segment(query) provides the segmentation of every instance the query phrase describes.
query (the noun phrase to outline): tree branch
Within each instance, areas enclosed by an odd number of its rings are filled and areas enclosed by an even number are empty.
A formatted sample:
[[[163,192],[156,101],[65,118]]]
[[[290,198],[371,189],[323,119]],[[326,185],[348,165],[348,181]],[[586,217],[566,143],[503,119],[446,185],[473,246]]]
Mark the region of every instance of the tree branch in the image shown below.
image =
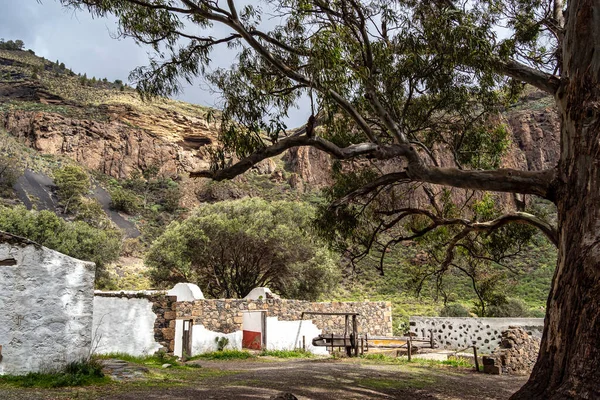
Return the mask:
[[[506,62],[499,62],[497,67],[498,71],[515,79],[517,79],[532,85],[544,91],[554,95],[558,89],[560,84],[560,80],[557,76],[540,71],[513,60]]]

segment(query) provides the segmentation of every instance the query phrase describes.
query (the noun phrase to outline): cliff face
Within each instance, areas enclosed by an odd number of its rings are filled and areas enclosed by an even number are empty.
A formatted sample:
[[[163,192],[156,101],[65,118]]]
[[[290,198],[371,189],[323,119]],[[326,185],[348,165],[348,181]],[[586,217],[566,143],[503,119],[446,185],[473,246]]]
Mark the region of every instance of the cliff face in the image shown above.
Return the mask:
[[[134,91],[105,81],[91,84],[70,72],[61,71],[55,64],[25,52],[0,51],[0,127],[43,154],[68,156],[89,169],[102,172],[116,178],[128,178],[132,172],[158,166],[159,174],[174,177],[210,167],[208,149],[217,142],[218,126],[208,123],[208,110],[201,107],[166,99],[143,103]],[[559,122],[551,100],[539,92],[531,91],[514,109],[510,110],[502,117],[512,132],[511,146],[502,163],[502,167],[535,170],[555,167],[559,156]],[[287,180],[290,186],[299,192],[326,186],[332,183],[331,170],[332,159],[326,154],[313,148],[293,148],[283,155],[284,166],[291,174]],[[272,181],[280,182],[285,174],[271,161],[266,161],[253,169],[255,173],[273,175]],[[186,182],[186,202],[191,202],[202,182]],[[441,166],[453,166],[452,158],[445,151],[434,151]],[[388,162],[378,165],[384,173],[400,169],[402,164]],[[30,71],[36,65],[40,76],[35,78]],[[512,196],[502,195],[508,202]],[[415,203],[425,200],[416,198]]]
[[[143,170],[153,166],[159,167],[161,175],[176,176],[181,173],[208,167],[202,145],[211,143],[212,139],[207,135],[204,129],[200,132],[196,132],[190,127],[188,136],[181,138],[181,144],[159,137],[145,129],[130,126],[118,120],[104,122],[69,118],[55,113],[20,111],[11,111],[4,114],[0,119],[1,126],[14,136],[24,140],[30,146],[43,154],[64,155],[91,169],[96,170],[117,178],[126,178],[135,170]],[[187,144],[185,138],[194,137],[198,143]]]
[[[530,170],[540,170],[552,168],[557,165],[560,155],[560,123],[558,115],[554,108],[548,107],[538,111],[524,110],[516,111],[512,112],[507,115],[507,122],[511,129],[513,138],[513,142],[517,147],[514,151],[514,156],[525,159],[525,165],[521,165],[521,168],[526,168]]]

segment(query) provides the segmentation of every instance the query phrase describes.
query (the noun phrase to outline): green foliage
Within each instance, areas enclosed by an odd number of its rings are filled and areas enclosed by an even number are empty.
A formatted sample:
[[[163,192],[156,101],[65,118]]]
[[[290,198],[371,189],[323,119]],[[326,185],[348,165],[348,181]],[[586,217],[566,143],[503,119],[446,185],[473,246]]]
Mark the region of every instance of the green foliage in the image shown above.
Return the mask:
[[[182,222],[173,222],[152,245],[146,257],[146,263],[151,269],[151,278],[159,285],[170,285],[179,281],[195,282],[212,297],[244,297],[256,286],[267,286],[286,297],[308,299],[315,299],[336,284],[338,275],[333,255],[327,251],[313,233],[310,224],[315,212],[309,205],[298,202],[279,201],[271,202],[254,198],[235,201],[227,201],[199,207],[189,218]]]
[[[70,206],[78,204],[83,196],[90,190],[90,180],[88,175],[80,166],[69,165],[54,171],[54,182],[57,187],[58,196],[65,208],[64,211],[67,215]]]
[[[136,213],[140,208],[140,202],[138,198],[135,193],[130,190],[119,187],[117,187],[110,190],[111,200],[111,208],[117,211],[121,211],[131,215]]]
[[[163,351],[159,351],[152,355],[139,356],[135,356],[125,353],[111,353],[103,354],[96,356],[99,359],[117,359],[125,361],[131,363],[149,366],[154,367],[161,367],[165,364],[169,364],[172,366],[178,366],[177,359],[175,356],[169,355]]]
[[[23,169],[19,165],[17,161],[13,157],[6,155],[0,155],[0,197],[10,197],[13,193],[13,187],[17,182],[19,178],[23,173]]]
[[[310,358],[314,357],[314,354],[308,351],[300,350],[262,350],[259,356],[264,357],[288,358]]]
[[[98,278],[106,264],[118,259],[121,247],[121,234],[118,230],[107,229],[103,230],[95,228],[82,221],[66,222],[49,211],[28,211],[23,205],[12,208],[0,207],[0,230],[30,239],[40,244],[78,259],[95,262],[97,267],[96,272]]]
[[[493,304],[488,307],[487,316],[492,317],[528,317],[532,316],[526,304],[520,299],[509,298]]]
[[[5,383],[18,387],[24,387],[41,388],[45,389],[63,387],[82,386],[104,384],[110,382],[109,378],[104,376],[101,364],[93,358],[92,360],[74,361],[68,364],[61,370],[54,372],[47,372],[31,373],[21,376],[14,376],[8,375],[0,376],[0,384]]]
[[[11,51],[18,50],[23,50],[24,48],[24,43],[23,41],[18,39],[14,41],[12,40],[4,41],[4,39],[0,39],[0,50],[13,50]]]
[[[111,222],[108,218],[101,205],[97,200],[83,197],[74,205],[75,219],[77,221],[82,221],[95,228],[102,229],[107,229],[111,227]]]
[[[439,314],[441,318],[442,317],[470,317],[470,313],[466,307],[459,303],[450,303],[443,307]]]
[[[198,359],[217,360],[241,360],[245,359],[254,358],[255,356],[251,353],[247,351],[233,350],[224,350],[220,351],[205,353],[194,356],[187,360],[190,361]]]
[[[224,337],[217,337],[215,338],[215,342],[217,346],[217,351],[224,351],[225,347],[229,344],[229,340],[227,337],[223,336]]]

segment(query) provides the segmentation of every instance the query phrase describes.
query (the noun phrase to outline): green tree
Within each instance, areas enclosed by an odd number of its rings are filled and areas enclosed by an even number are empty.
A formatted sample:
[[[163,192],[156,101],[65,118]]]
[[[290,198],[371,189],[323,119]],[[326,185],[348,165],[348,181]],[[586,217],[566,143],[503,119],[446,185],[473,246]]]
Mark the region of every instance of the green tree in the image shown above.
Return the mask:
[[[23,205],[12,208],[0,207],[0,230],[24,237],[34,241],[42,245],[76,258],[96,263],[96,278],[101,277],[107,264],[118,259],[121,248],[122,235],[118,230],[110,229],[97,229],[82,221],[66,222],[49,211],[28,211]]]
[[[429,231],[451,225],[463,228],[448,245],[454,249],[461,239],[476,232],[490,231],[514,222],[532,225],[542,230],[559,249],[557,268],[547,306],[546,324],[539,357],[529,381],[513,398],[520,399],[597,398],[600,372],[593,361],[600,358],[600,307],[596,301],[600,292],[600,251],[596,251],[600,242],[600,184],[596,166],[600,160],[600,92],[600,35],[597,30],[600,3],[589,0],[477,0],[467,3],[450,0],[429,2],[369,0],[272,0],[263,8],[236,2],[137,0],[92,1],[60,0],[65,6],[86,7],[98,16],[113,14],[120,20],[119,33],[151,45],[156,54],[148,66],[136,69],[131,77],[145,96],[175,94],[183,83],[202,73],[222,92],[225,102],[221,125],[221,145],[212,169],[190,174],[219,180],[234,178],[262,160],[297,146],[313,146],[343,160],[384,160],[391,168],[374,170],[376,178],[362,181],[332,205],[331,219],[344,220],[348,229],[364,210],[391,217],[387,224],[399,224],[419,216],[430,221]],[[482,135],[492,137],[498,128],[490,125],[493,118],[519,91],[526,82],[554,97],[561,121],[561,145],[559,166],[541,172],[494,168],[494,153],[503,145],[480,139]],[[487,222],[444,218],[443,209],[435,207],[437,194],[432,185],[538,196],[557,204],[557,228],[529,213],[511,213]],[[421,210],[374,199],[401,185],[432,200],[431,210]],[[302,96],[312,97],[313,113],[306,126],[287,136],[283,119]],[[229,69],[209,69],[212,49],[225,44],[238,51],[237,59]],[[434,154],[445,151],[454,161],[454,167],[442,166]],[[469,155],[473,148],[467,143],[479,143],[475,153],[491,153],[486,162],[477,167],[482,157]],[[277,26],[265,31],[261,19],[276,16]],[[367,197],[370,207],[355,203]],[[239,161],[229,165],[230,156],[236,154]],[[223,36],[214,36],[220,27]],[[190,20],[198,26],[190,30]],[[368,161],[355,164],[368,167]]]
[[[314,213],[312,208],[303,203],[282,201],[270,203],[257,198],[221,202],[200,207],[184,222],[173,222],[152,245],[146,258],[147,265],[151,267],[151,276],[154,282],[162,286],[184,281],[197,283],[204,292],[213,297],[240,298],[246,296],[254,287],[267,286],[286,297],[314,300],[334,286],[338,278],[333,257],[311,231],[310,222]]]
[[[23,169],[18,166],[18,164],[14,158],[6,155],[0,155],[0,196],[9,196],[13,194],[13,187],[17,182],[19,178],[23,173]]]
[[[114,188],[110,191],[111,199],[111,208],[117,211],[122,211],[126,213],[131,215],[136,213],[140,207],[140,202],[137,196],[132,191],[119,187]]]
[[[78,204],[83,196],[90,190],[90,180],[88,175],[81,167],[75,166],[66,166],[54,171],[54,181],[57,187],[59,198],[64,206],[64,213],[68,214],[70,205]]]

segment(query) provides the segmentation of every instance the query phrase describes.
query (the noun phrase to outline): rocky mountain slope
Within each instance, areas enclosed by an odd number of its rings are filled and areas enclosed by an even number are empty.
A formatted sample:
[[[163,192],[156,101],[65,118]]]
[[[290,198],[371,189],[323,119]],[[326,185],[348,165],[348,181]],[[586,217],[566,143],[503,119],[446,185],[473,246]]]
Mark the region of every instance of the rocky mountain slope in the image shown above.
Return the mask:
[[[113,83],[77,75],[59,64],[38,57],[27,51],[12,51],[0,50],[0,127],[26,145],[42,154],[68,157],[90,170],[118,179],[126,179],[137,173],[153,169],[160,175],[179,180],[182,188],[181,206],[189,208],[203,201],[215,201],[247,195],[258,195],[265,182],[259,183],[257,190],[252,174],[267,177],[269,189],[288,193],[293,192],[302,193],[331,183],[331,160],[329,156],[313,148],[293,148],[277,160],[266,160],[232,184],[206,189],[206,181],[185,179],[188,172],[204,169],[209,167],[209,149],[217,143],[219,123],[208,121],[210,112],[218,117],[217,111],[169,99],[142,101],[134,90],[126,87],[119,81]],[[552,100],[541,93],[531,90],[514,106],[502,116],[512,135],[510,147],[502,161],[502,167],[538,170],[555,166],[558,160],[559,133],[558,118],[552,106]],[[514,201],[511,196],[502,195],[502,202],[512,209]],[[441,165],[452,165],[451,161],[442,152],[439,156]]]

